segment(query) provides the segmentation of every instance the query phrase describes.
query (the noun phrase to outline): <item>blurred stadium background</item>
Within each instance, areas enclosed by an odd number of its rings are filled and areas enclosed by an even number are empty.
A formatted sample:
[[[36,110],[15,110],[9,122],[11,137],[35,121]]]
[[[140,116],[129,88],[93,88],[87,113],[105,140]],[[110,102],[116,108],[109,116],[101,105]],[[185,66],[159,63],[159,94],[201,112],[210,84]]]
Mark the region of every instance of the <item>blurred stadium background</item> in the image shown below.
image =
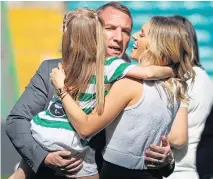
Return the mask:
[[[20,157],[15,150],[5,134],[4,129],[6,117],[13,106],[21,94],[42,61],[46,59],[56,58],[60,58],[60,49],[62,30],[62,21],[64,12],[75,9],[79,7],[86,7],[96,9],[108,1],[90,1],[44,2],[38,2],[34,1],[28,2],[20,2],[1,2],[1,73],[2,77],[1,90],[1,132],[2,138],[1,163],[2,161],[1,169],[2,175],[6,176],[12,172],[16,163],[20,160]],[[121,2],[130,8],[134,21],[133,33],[139,30],[142,24],[146,22],[151,17],[155,15],[160,15],[164,16],[171,15],[182,15],[186,17],[191,21],[195,28],[198,36],[201,63],[211,77],[213,77],[213,12],[213,2],[209,1],[202,2],[198,1],[177,2],[173,1],[132,1],[134,2],[125,1]],[[133,41],[131,41],[127,52],[129,55]]]

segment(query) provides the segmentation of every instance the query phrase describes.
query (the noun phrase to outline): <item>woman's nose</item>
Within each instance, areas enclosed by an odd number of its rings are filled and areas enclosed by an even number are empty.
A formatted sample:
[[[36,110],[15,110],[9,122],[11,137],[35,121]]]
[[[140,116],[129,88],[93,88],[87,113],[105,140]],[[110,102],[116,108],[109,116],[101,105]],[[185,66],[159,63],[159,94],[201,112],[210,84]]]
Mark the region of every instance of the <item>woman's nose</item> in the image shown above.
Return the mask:
[[[133,34],[132,37],[134,40],[137,40],[140,35],[140,32],[137,32]]]

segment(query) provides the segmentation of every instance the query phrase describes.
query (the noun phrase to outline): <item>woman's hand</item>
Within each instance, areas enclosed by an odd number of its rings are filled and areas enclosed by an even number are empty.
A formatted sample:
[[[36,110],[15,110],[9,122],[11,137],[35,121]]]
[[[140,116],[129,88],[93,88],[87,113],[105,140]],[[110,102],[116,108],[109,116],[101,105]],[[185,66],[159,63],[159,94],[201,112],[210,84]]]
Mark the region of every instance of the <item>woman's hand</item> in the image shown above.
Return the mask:
[[[61,63],[59,63],[57,68],[53,68],[51,73],[50,74],[50,79],[52,83],[56,89],[64,87],[64,82],[66,75],[65,77],[65,73]]]

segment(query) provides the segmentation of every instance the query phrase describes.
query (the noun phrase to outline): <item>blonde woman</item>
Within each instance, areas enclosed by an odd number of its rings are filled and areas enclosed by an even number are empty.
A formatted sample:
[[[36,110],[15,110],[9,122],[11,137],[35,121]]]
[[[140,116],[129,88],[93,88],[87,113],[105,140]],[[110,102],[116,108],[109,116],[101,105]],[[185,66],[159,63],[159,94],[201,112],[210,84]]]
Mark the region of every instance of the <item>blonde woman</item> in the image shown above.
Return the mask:
[[[62,41],[62,62],[64,69],[62,70],[62,64],[58,64],[58,68],[53,70],[50,76],[55,76],[58,70],[64,71],[61,75],[66,74],[66,78],[62,81],[65,82],[65,86],[60,86],[60,80],[58,84],[56,78],[52,79],[53,84],[60,87],[55,88],[58,94],[54,95],[46,111],[43,111],[34,116],[31,122],[31,131],[34,138],[39,144],[49,151],[65,150],[70,151],[72,155],[81,155],[83,159],[83,168],[74,177],[81,178],[94,179],[98,178],[98,173],[95,161],[95,153],[88,145],[88,140],[82,140],[72,125],[68,121],[61,102],[69,93],[77,102],[81,108],[88,116],[96,105],[97,114],[102,114],[104,105],[104,92],[105,94],[104,84],[109,84],[126,75],[131,77],[149,79],[155,79],[172,76],[173,72],[170,67],[139,67],[125,62],[117,57],[114,57],[105,59],[105,50],[103,30],[101,21],[95,12],[86,8],[81,8],[66,14],[64,20],[64,31]],[[21,166],[15,174],[10,178],[25,178],[29,171],[29,169],[25,166]],[[62,76],[57,76],[61,78]]]
[[[204,128],[206,120],[211,109],[213,102],[213,91],[208,89],[213,89],[213,83],[212,81],[206,72],[202,67],[200,63],[198,47],[197,38],[195,30],[193,26],[190,21],[186,18],[181,16],[174,16],[169,18],[171,18],[176,20],[184,24],[186,29],[189,34],[191,44],[193,45],[194,53],[194,57],[192,60],[194,70],[196,74],[195,79],[193,84],[191,84],[191,80],[187,81],[189,87],[188,92],[189,97],[188,124],[188,140],[186,144],[180,149],[173,146],[173,151],[175,158],[175,169],[173,173],[169,177],[169,179],[186,179],[190,178],[197,179],[199,178],[196,168],[196,155],[197,147],[201,137],[201,134]]]
[[[187,110],[186,106],[180,107],[180,102],[187,103],[187,97],[186,93],[187,87],[186,80],[194,77],[194,72],[192,68],[191,59],[193,55],[188,35],[183,25],[175,21],[165,17],[154,17],[142,27],[140,34],[135,39],[135,44],[131,54],[132,58],[138,60],[145,66],[154,65],[158,65],[165,66],[172,65],[177,73],[175,78],[172,77],[164,80],[152,81],[135,80],[129,78],[125,78],[115,82],[112,86],[105,100],[103,112],[100,116],[95,109],[90,115],[85,114],[75,101],[72,96],[65,90],[65,97],[61,100],[69,120],[78,132],[82,139],[87,139],[92,135],[97,133],[106,127],[106,147],[103,156],[105,161],[103,167],[100,178],[103,179],[112,179],[116,178],[129,179],[134,178],[153,179],[162,177],[157,169],[149,170],[145,162],[145,153],[150,144],[160,144],[160,136],[168,134],[172,126],[172,130],[176,130],[176,127],[172,125],[175,117],[175,124],[182,123],[182,130],[183,132],[181,140],[173,144],[181,146],[187,141]],[[51,79],[56,89],[64,86],[65,75],[61,67],[55,70],[51,75]]]

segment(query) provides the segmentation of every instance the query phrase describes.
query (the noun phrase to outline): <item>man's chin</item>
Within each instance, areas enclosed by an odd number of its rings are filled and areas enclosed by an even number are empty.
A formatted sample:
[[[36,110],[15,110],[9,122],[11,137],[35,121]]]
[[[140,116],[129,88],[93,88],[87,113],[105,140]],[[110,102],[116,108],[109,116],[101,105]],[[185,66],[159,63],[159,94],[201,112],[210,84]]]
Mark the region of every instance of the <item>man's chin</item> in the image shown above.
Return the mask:
[[[123,55],[122,53],[111,53],[106,55],[108,56],[106,57],[110,57],[117,56],[121,58]]]
[[[123,52],[121,51],[116,51],[109,48],[107,50],[107,56],[110,57],[115,56],[119,56],[121,58],[123,56]]]

